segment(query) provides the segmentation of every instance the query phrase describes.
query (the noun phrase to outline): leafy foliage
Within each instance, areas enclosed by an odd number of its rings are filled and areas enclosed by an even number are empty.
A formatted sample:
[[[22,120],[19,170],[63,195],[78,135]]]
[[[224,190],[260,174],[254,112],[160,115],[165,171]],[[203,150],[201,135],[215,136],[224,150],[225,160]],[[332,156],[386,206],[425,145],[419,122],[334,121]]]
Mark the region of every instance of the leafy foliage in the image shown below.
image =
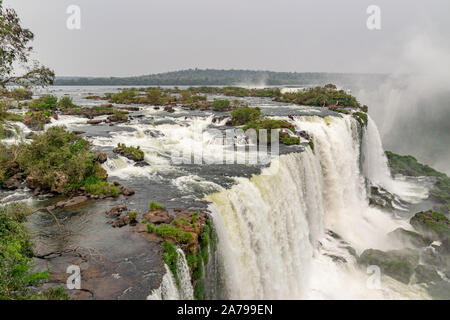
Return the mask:
[[[33,270],[34,266],[32,260],[33,253],[30,239],[25,229],[21,224],[25,221],[31,210],[25,206],[16,204],[14,205],[0,206],[0,300],[12,300],[33,299],[37,298],[30,289],[30,286],[37,285],[40,280],[48,279],[48,272],[37,272]]]
[[[31,84],[38,85],[45,85],[53,83],[54,76],[54,72],[47,68],[40,65],[35,61],[29,64],[30,56],[32,48],[29,44],[34,38],[34,34],[29,29],[23,28],[20,24],[20,20],[16,13],[13,9],[0,6],[0,87],[4,88],[9,84],[17,84],[23,86],[27,86]],[[14,71],[14,66],[18,64],[25,66],[27,70],[23,75],[17,75]]]

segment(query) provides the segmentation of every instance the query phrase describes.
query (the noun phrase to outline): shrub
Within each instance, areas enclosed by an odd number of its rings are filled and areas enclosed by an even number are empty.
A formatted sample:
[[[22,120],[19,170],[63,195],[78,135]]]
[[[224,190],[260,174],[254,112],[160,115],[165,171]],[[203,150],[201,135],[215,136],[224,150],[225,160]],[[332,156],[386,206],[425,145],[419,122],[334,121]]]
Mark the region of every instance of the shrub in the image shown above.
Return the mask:
[[[34,100],[29,104],[29,109],[36,111],[43,111],[52,110],[56,108],[57,104],[58,101],[56,96],[49,94],[45,94]]]
[[[214,111],[224,111],[228,109],[230,105],[230,101],[225,99],[226,100],[221,100],[215,99],[213,102],[212,107]]]
[[[134,211],[133,212],[129,212],[128,214],[128,218],[129,217],[131,221],[136,221],[138,216],[138,213]]]
[[[72,98],[68,96],[64,96],[62,97],[61,97],[57,104],[58,107],[63,108],[70,108],[74,106]]]
[[[149,223],[145,226],[147,227],[147,232],[150,233],[156,233],[156,228],[153,224]]]
[[[172,242],[168,241],[164,241],[162,246],[163,250],[163,260],[169,268],[171,271],[174,277],[177,286],[179,286],[179,280],[177,270],[177,264],[178,254],[177,250],[175,246]]]
[[[32,99],[33,94],[32,91],[24,89],[25,88],[15,88],[9,93],[9,97],[19,101],[22,100],[28,100]]]
[[[69,297],[64,287],[65,286],[59,286],[59,287],[55,289],[51,288],[42,292],[41,295],[41,299],[46,300],[69,300]]]
[[[24,221],[24,217],[31,211],[23,206],[11,205],[6,206],[0,206],[0,300],[11,300],[34,299],[37,297],[30,291],[30,286],[37,285],[40,281],[48,278],[48,272],[35,272],[32,260],[33,253],[32,252],[31,242],[25,229],[20,223]]]
[[[261,116],[261,110],[258,108],[251,108],[247,106],[245,107],[241,107],[234,110],[231,113],[233,125],[243,125],[251,121],[255,121],[259,119]]]
[[[149,205],[149,207],[150,211],[163,210],[165,210],[165,207],[164,206],[152,201]]]
[[[192,215],[191,219],[191,223],[192,223],[196,222],[199,216],[199,214],[200,213],[196,212]]]

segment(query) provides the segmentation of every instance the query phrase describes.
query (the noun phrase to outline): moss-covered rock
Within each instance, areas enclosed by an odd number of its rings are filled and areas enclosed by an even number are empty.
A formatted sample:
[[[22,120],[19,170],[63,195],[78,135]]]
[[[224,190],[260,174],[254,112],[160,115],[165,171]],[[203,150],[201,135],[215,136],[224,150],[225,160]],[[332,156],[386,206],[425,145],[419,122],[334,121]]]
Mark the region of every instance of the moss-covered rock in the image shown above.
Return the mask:
[[[428,246],[433,242],[430,240],[418,233],[413,231],[402,229],[404,228],[398,228],[387,235],[391,238],[398,240],[404,244],[405,246],[414,248],[417,247],[419,248]]]
[[[434,267],[426,265],[418,265],[415,269],[415,278],[417,283],[427,283],[440,281],[442,280],[441,278]]]
[[[419,255],[415,251],[406,249],[407,250],[396,250],[384,252],[376,249],[367,249],[360,255],[359,263],[366,266],[373,265],[380,267],[381,271],[385,274],[401,282],[408,284],[414,272],[414,270],[418,263],[419,259]]]
[[[450,236],[450,221],[444,214],[436,212],[430,211],[425,212],[418,212],[415,216],[411,218],[410,223],[415,229],[423,234],[427,237],[433,240],[447,240]]]

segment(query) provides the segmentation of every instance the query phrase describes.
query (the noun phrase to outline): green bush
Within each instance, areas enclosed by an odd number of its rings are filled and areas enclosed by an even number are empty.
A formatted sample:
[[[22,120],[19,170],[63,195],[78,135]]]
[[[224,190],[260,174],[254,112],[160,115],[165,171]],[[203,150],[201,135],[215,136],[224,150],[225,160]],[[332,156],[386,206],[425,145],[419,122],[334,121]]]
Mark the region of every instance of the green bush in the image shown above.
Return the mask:
[[[177,271],[177,264],[178,254],[177,250],[175,246],[172,242],[168,241],[164,241],[162,246],[163,250],[163,260],[169,268],[171,271],[178,287],[180,283]]]
[[[68,96],[64,96],[62,97],[61,97],[57,104],[58,107],[63,108],[70,108],[74,106],[72,98]]]
[[[43,111],[52,110],[56,108],[57,107],[57,103],[58,101],[56,96],[49,94],[45,94],[36,99],[32,101],[31,101],[29,105],[29,109],[36,111]]]
[[[149,205],[149,207],[150,211],[165,210],[165,207],[164,206],[152,201]]]
[[[19,101],[22,100],[28,100],[32,99],[33,94],[32,91],[22,88],[15,88],[9,92],[9,97]]]
[[[223,111],[227,110],[230,106],[230,101],[225,99],[226,100],[221,100],[215,99],[213,102],[212,107],[214,111]]]
[[[21,224],[29,213],[30,209],[18,204],[14,205],[0,206],[0,300],[10,300],[37,299],[36,295],[30,290],[30,286],[37,285],[40,281],[48,278],[48,272],[38,272],[34,271],[32,246],[28,234],[22,224]]]
[[[255,121],[259,119],[261,116],[261,110],[258,108],[251,108],[247,106],[245,107],[236,108],[236,109],[232,111],[231,115],[232,117],[232,121],[233,125],[243,125],[251,121]]]

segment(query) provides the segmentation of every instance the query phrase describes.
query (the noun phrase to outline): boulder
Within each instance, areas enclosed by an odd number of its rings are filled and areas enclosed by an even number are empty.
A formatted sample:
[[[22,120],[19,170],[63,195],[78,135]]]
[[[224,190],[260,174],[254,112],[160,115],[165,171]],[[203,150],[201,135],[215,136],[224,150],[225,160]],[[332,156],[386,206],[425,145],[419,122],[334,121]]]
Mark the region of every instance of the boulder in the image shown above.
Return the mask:
[[[103,122],[103,120],[97,120],[91,119],[93,120],[89,120],[88,119],[87,124],[95,125],[99,124]]]
[[[408,285],[414,272],[414,270],[417,265],[419,260],[419,256],[415,251],[410,249],[400,250],[394,250],[385,252],[374,249],[367,249],[360,255],[359,263],[366,266],[375,265],[381,269],[382,273]]]
[[[416,214],[410,219],[410,223],[417,231],[421,233],[426,237],[432,240],[438,240],[443,241],[450,238],[450,221],[444,214],[430,211],[420,212]]]
[[[175,109],[174,108],[170,106],[166,106],[165,108],[164,106],[164,111],[171,113],[174,113],[175,111]]]
[[[90,199],[86,196],[77,196],[65,201],[61,201],[56,204],[56,208],[66,208],[80,205],[88,201]]]
[[[168,212],[164,210],[157,210],[159,211],[154,211],[145,213],[142,217],[148,221],[146,222],[149,222],[155,225],[160,224],[170,224],[173,220],[173,218],[169,216]]]
[[[107,160],[107,154],[105,153],[100,152],[98,155],[96,160],[101,164],[105,163]]]
[[[437,272],[434,267],[425,265],[418,265],[415,269],[415,278],[417,283],[424,283],[437,282],[442,280],[438,273]]]
[[[119,205],[115,206],[105,213],[109,217],[117,217],[122,213],[120,212],[126,211],[128,210],[126,206],[126,205],[121,204],[123,205]]]
[[[432,242],[432,241],[426,238],[420,234],[416,232],[403,229],[404,228],[397,228],[397,229],[389,233],[388,235],[391,239],[395,239],[400,241],[403,244],[408,247],[413,248],[420,248],[429,246]]]
[[[54,184],[51,188],[51,192],[61,194],[63,193],[68,182],[68,176],[60,172],[56,172],[55,175],[55,182]]]
[[[19,188],[24,176],[24,173],[16,173],[16,174],[9,178],[4,184],[6,188],[10,190],[14,190]]]
[[[126,225],[130,224],[131,220],[128,216],[128,215],[114,219],[111,223],[111,225],[116,228],[120,228]]]
[[[129,188],[122,188],[122,190],[121,190],[123,195],[128,196],[134,195],[135,193],[135,191]]]
[[[26,179],[26,183],[27,187],[33,190],[41,187],[41,184],[39,179],[31,175],[28,175]]]

